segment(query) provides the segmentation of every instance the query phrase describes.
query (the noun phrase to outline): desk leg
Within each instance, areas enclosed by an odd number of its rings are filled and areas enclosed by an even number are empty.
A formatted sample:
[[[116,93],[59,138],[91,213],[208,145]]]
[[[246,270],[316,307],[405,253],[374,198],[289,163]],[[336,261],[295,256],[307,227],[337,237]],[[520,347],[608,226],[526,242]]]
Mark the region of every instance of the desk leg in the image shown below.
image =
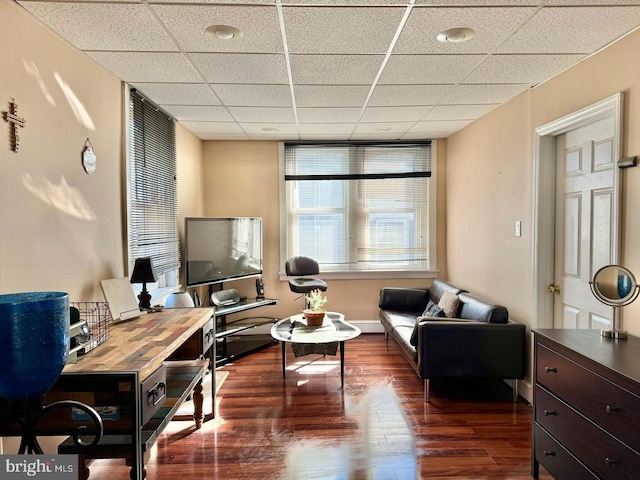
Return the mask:
[[[201,429],[204,418],[203,409],[203,401],[204,397],[202,391],[203,393],[203,388],[202,379],[201,379],[194,388],[192,394],[193,403],[194,407],[194,414],[193,416],[195,424],[196,429]],[[212,401],[216,401],[215,400],[212,396]],[[215,372],[211,373],[215,376]]]
[[[281,346],[282,368],[283,378],[286,378],[286,342],[281,341]]]
[[[341,387],[344,387],[344,346],[345,342],[340,340],[339,344],[340,348],[340,356],[341,376]]]

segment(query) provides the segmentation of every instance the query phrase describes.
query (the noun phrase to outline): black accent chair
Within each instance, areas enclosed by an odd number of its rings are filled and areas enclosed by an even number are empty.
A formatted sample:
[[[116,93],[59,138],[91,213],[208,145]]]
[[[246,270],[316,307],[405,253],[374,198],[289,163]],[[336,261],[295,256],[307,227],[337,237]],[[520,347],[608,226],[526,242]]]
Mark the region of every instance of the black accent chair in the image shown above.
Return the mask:
[[[327,290],[327,283],[319,278],[313,278],[314,275],[319,275],[319,264],[314,260],[305,256],[295,256],[290,258],[286,261],[285,268],[286,275],[294,278],[289,279],[289,287],[292,292],[302,294],[305,298],[305,309],[307,306],[307,295],[313,290],[318,289],[323,292]]]

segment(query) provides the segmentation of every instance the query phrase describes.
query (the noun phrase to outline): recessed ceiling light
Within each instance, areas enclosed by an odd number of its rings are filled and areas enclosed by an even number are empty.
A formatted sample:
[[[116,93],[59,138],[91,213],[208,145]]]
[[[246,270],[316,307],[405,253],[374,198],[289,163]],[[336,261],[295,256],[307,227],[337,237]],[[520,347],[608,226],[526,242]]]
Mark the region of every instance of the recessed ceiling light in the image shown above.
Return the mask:
[[[374,131],[377,132],[387,132],[391,131],[391,128],[385,127],[383,128],[374,128]]]
[[[242,39],[244,35],[243,32],[238,29],[237,28],[225,25],[214,25],[206,28],[205,33],[211,37],[216,38],[222,40],[238,40]]]
[[[453,28],[446,30],[437,35],[437,40],[444,43],[459,43],[464,42],[469,40],[475,36],[475,31],[469,28],[459,27],[461,28]]]
[[[278,132],[279,130],[279,128],[273,127],[265,127],[261,129],[261,130],[265,132]]]

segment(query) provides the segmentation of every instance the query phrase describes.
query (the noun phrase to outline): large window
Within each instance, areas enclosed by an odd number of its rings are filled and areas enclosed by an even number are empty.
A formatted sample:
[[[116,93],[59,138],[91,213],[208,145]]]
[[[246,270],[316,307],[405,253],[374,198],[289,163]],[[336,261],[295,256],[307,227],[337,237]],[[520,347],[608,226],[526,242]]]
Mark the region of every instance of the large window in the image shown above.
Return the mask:
[[[129,185],[128,214],[129,271],[131,272],[136,258],[151,256],[159,278],[158,287],[173,285],[172,278],[176,276],[180,263],[178,240],[176,166],[175,129],[174,120],[134,90],[130,94],[129,157],[128,181]]]
[[[414,144],[284,144],[285,219],[286,233],[285,259],[295,255],[304,255],[317,259],[323,272],[362,271],[424,271],[433,268],[431,243],[433,224],[430,214],[431,143]]]

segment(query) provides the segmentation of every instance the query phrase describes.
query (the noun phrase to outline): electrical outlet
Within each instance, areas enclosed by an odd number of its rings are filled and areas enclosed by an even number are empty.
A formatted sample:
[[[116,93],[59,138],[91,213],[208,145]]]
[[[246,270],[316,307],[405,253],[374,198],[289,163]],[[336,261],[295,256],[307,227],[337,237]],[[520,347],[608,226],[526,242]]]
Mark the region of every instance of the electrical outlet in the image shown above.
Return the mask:
[[[521,221],[517,220],[515,223],[515,236],[517,237],[521,237]]]

